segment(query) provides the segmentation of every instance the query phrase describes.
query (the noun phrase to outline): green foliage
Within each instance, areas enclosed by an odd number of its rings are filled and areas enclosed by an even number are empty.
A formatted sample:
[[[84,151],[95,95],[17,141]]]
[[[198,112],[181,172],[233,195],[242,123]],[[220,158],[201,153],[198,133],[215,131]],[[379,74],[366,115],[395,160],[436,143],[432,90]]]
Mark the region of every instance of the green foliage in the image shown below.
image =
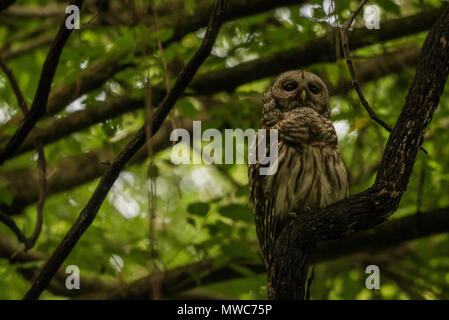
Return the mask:
[[[235,299],[266,299],[266,276],[234,262],[241,258],[261,265],[251,209],[248,201],[249,193],[246,165],[172,165],[168,149],[155,154],[153,175],[156,187],[156,216],[153,222],[156,253],[150,257],[148,202],[148,160],[134,160],[121,174],[102,206],[94,222],[68,257],[65,263],[78,265],[82,275],[106,281],[130,282],[149,274],[154,263],[161,272],[211,258],[219,266],[225,265],[242,276],[236,279],[200,287],[208,292]],[[421,239],[381,253],[353,255],[332,261],[316,264],[311,299],[409,299],[421,296],[427,299],[447,299],[449,290],[449,236],[441,235]],[[47,175],[50,191],[45,203],[43,230],[34,249],[47,254],[52,253],[90,198],[98,183],[98,177],[146,120],[145,110],[137,110],[96,123],[46,145]],[[121,23],[112,27],[91,13],[82,16],[82,24],[92,19],[91,26],[73,34],[63,52],[52,87],[76,82],[80,74],[94,63],[123,53],[121,62],[135,64],[116,73],[100,87],[76,97],[79,110],[96,110],[108,99],[124,94],[137,99],[145,96],[144,88],[149,76],[151,87],[164,90],[166,73],[157,46],[158,37],[145,24]],[[302,5],[252,15],[227,22],[221,30],[212,54],[200,69],[200,73],[221,71],[300,46],[332,32],[346,20],[359,1],[339,0],[333,12],[337,16],[334,24],[323,8],[323,0],[307,1],[316,7],[312,18],[301,14]],[[337,129],[343,159],[350,174],[352,195],[372,185],[389,134],[371,120],[353,91],[331,97],[332,119]],[[420,152],[406,192],[393,219],[449,206],[449,149],[447,130],[449,126],[449,91],[447,87],[423,144],[428,154]],[[188,120],[203,118],[202,128],[226,128],[257,129],[260,120],[262,95],[273,79],[266,78],[239,86],[232,92],[220,92],[208,97],[198,96],[191,87],[178,101],[170,117],[176,121],[179,116]],[[363,84],[364,94],[377,114],[390,125],[395,125],[414,74],[414,68],[407,67],[399,71]],[[178,19],[177,13],[160,12],[159,40],[164,43],[164,56],[169,66],[171,84],[201,43],[204,28],[175,39],[179,32],[164,22]],[[42,66],[49,48],[45,45],[8,61],[28,104],[33,100]],[[19,190],[12,190],[10,180],[24,170],[36,170],[35,150],[13,158],[0,168],[0,208],[11,205],[17,193],[38,189],[36,183]],[[0,260],[0,299],[19,299],[30,285],[18,271],[41,266],[41,262],[11,264],[2,256]],[[17,121],[9,122],[21,113],[5,74],[0,73],[0,148],[17,129]],[[0,46],[12,41],[11,50],[20,48],[30,40],[24,36],[42,25],[40,18],[0,21]],[[382,20],[401,17],[442,5],[438,0],[401,2],[390,0],[372,1],[381,8]],[[422,45],[425,32],[382,43],[372,44],[351,53],[361,63],[372,56],[392,51],[404,45]],[[342,79],[350,79],[344,62],[325,61],[305,68],[328,76],[330,83],[336,87]],[[20,228],[30,235],[36,221],[36,206],[33,202],[14,218]],[[365,289],[365,266],[378,263],[381,270],[381,290]],[[171,3],[194,21],[196,10],[211,1],[178,0]],[[101,149],[101,157],[93,158],[90,167],[72,165],[70,159],[84,160]],[[90,173],[90,182],[81,181],[73,187],[65,174],[76,180],[78,173]],[[124,260],[124,268],[118,272],[110,261],[115,254]],[[77,110],[66,108],[49,120],[72,116]],[[57,24],[52,23],[38,37],[56,33]],[[0,235],[15,239],[10,230],[0,223]],[[53,1],[26,1],[26,4],[49,4]],[[46,292],[44,298],[62,298]],[[200,283],[202,274],[194,274]],[[60,190],[51,189],[59,183]]]

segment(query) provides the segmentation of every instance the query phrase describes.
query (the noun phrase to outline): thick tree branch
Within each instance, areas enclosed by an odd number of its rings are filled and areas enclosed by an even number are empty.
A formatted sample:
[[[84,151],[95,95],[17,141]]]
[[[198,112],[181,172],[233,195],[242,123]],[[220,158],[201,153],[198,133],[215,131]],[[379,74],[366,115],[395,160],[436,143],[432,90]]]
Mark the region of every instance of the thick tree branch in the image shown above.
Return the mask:
[[[18,18],[38,18],[59,17],[65,10],[66,6],[61,4],[48,4],[50,5],[42,6],[29,5],[25,6],[21,5],[16,5],[9,8],[3,13],[6,15]]]
[[[6,61],[11,59],[16,58],[35,50],[35,49],[51,44],[54,39],[54,35],[50,34],[48,35],[41,35],[23,43],[19,48],[15,49],[1,49],[0,53]]]
[[[374,186],[361,193],[357,194],[317,212],[301,216],[286,227],[281,234],[276,244],[274,263],[270,266],[268,274],[269,297],[273,299],[303,299],[305,282],[308,266],[313,260],[316,244],[321,241],[341,238],[360,230],[368,229],[386,220],[397,208],[402,196],[406,189],[417,154],[423,140],[425,128],[430,122],[437,107],[449,73],[449,6],[446,6],[427,36],[419,59],[416,73],[404,106],[397,122],[388,140],[381,165]]]
[[[104,174],[92,197],[71,229],[46,264],[28,292],[25,294],[24,299],[37,299],[46,287],[57,270],[66,258],[84,232],[88,228],[95,218],[98,211],[108,192],[122,169],[132,157],[142,146],[146,141],[144,125],[132,140],[111,165],[110,169]],[[152,122],[152,134],[156,134],[163,122],[178,99],[190,83],[198,69],[209,55],[222,23],[226,4],[226,0],[217,0],[211,15],[206,32],[200,47],[193,57],[181,72],[172,88],[165,98],[157,112]]]
[[[0,165],[4,163],[22,143],[31,131],[36,123],[45,113],[47,105],[48,97],[53,79],[59,62],[59,59],[65,44],[73,29],[66,28],[65,19],[62,23],[59,31],[48,54],[43,66],[40,79],[34,99],[29,112],[26,115],[24,120],[7,145],[0,153]],[[72,0],[71,4],[81,8],[84,0]]]

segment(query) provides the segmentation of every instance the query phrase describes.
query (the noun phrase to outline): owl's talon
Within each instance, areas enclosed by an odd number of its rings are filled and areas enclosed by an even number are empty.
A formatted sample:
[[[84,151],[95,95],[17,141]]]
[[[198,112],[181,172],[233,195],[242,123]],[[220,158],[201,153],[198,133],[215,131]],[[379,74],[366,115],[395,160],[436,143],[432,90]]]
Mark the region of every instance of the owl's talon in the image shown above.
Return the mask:
[[[289,216],[293,218],[297,218],[298,216],[298,214],[294,212],[290,212],[289,215]]]

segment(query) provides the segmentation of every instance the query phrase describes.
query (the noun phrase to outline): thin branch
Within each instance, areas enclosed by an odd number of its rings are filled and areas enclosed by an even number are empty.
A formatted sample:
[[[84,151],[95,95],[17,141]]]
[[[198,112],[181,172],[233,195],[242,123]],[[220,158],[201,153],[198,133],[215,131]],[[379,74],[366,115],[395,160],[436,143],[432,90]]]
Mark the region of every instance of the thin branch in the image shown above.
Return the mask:
[[[157,45],[164,71],[164,75],[167,93],[170,89],[170,73],[167,62],[165,56],[163,46],[159,35],[158,12],[154,1],[152,1],[152,10],[154,22],[156,41],[157,39]],[[182,198],[182,191],[180,185],[179,179],[174,170],[170,168],[179,197]],[[172,125],[174,131],[179,125],[176,123],[179,116],[177,109],[173,109],[172,114],[170,117],[170,121]],[[175,145],[175,140],[171,143]]]
[[[4,222],[15,233],[18,238],[25,246],[25,251],[28,250],[34,246],[40,234],[43,221],[43,210],[46,194],[46,163],[42,141],[36,128],[33,132],[34,143],[38,156],[39,190],[39,194],[37,206],[37,217],[35,227],[33,233],[29,238],[24,235],[12,219],[6,216],[2,211],[0,215],[0,220]],[[29,113],[28,106],[25,100],[18,84],[12,72],[8,67],[3,59],[0,56],[0,66],[4,71],[8,78],[15,94],[19,105],[25,117]]]
[[[367,111],[372,120],[378,123],[383,127],[389,132],[393,129],[381,119],[377,115],[371,108],[368,103],[362,92],[360,84],[357,79],[352,59],[350,53],[349,49],[348,36],[348,32],[354,20],[360,11],[363,7],[369,0],[363,0],[361,2],[342,28],[341,31],[341,37],[342,47],[346,62],[350,73],[352,78],[352,85],[358,94],[362,104]]]
[[[67,257],[82,235],[94,220],[102,203],[117,177],[122,169],[138,150],[142,147],[146,140],[145,129],[146,125],[144,125],[128,145],[122,151],[111,165],[100,181],[93,195],[70,230],[66,235],[58,247],[43,268],[41,272],[24,297],[24,299],[37,299],[48,284],[55,273]],[[181,72],[173,87],[165,98],[157,112],[152,122],[152,135],[154,135],[159,129],[172,108],[178,99],[190,83],[198,69],[209,55],[219,31],[223,20],[227,0],[216,0],[206,32],[200,47],[193,57]]]
[[[147,171],[148,185],[147,183],[148,213],[148,229],[149,251],[149,268],[151,274],[159,273],[160,271],[156,260],[158,256],[156,246],[155,224],[157,201],[157,195],[154,171],[155,172],[153,139],[147,139],[146,148],[149,160]],[[146,70],[145,93],[145,103],[146,119],[145,134],[147,137],[151,137],[152,127],[152,122],[154,115],[154,110],[152,100],[152,89],[149,66]],[[156,281],[149,283],[154,293],[154,299],[161,299],[163,298],[160,285],[160,281]],[[161,50],[163,49],[159,39],[158,30],[156,27],[156,36]],[[149,17],[146,15],[140,19],[144,20],[147,16],[147,25],[151,25]],[[145,60],[147,60],[148,53],[145,46],[144,51]],[[142,12],[146,12],[149,11],[146,7],[141,8]],[[170,91],[168,85],[166,88],[167,92]],[[160,54],[163,58],[163,53]]]
[[[0,221],[10,228],[10,229],[16,236],[19,241],[19,242],[24,243],[24,244],[28,242],[28,240],[26,236],[25,236],[12,218],[8,215],[1,211],[0,212]]]
[[[349,28],[350,28],[354,20],[363,7],[369,0],[362,0],[356,9],[352,14],[341,30],[341,38],[342,48],[345,58],[346,63],[352,79],[352,86],[356,91],[364,108],[365,108],[369,115],[371,119],[379,124],[386,130],[391,133],[392,129],[390,125],[385,122],[373,111],[365,97],[362,91],[361,86],[357,78],[352,58],[351,57],[349,48],[348,37]],[[420,147],[423,152],[427,154],[428,153],[424,148]]]
[[[38,157],[37,158],[39,192],[36,210],[37,210],[37,216],[35,228],[26,246],[26,250],[32,248],[35,244],[40,234],[42,228],[43,220],[43,212],[46,196],[47,183],[46,178],[46,162],[42,140],[39,135],[39,129],[35,128],[33,131],[33,135],[35,136],[35,144]]]
[[[67,13],[44,63],[36,93],[30,110],[25,117],[23,121],[6,146],[5,149],[0,152],[0,165],[9,159],[26,138],[33,128],[36,123],[45,113],[51,86],[61,54],[66,42],[73,30],[66,28],[65,21],[68,16]],[[84,0],[72,0],[70,4],[75,5],[81,8]]]
[[[7,77],[15,94],[18,104],[24,115],[28,114],[28,106],[19,87],[18,83],[13,73],[9,68],[6,63],[4,59],[0,55],[0,68],[3,70]]]

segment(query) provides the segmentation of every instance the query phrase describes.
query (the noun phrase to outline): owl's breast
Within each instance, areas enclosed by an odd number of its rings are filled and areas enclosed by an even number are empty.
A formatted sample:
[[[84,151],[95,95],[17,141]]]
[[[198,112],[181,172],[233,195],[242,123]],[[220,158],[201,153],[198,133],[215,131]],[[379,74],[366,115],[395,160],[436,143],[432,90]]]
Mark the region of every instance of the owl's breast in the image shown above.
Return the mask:
[[[279,141],[278,159],[278,170],[273,176],[265,176],[264,191],[266,197],[272,197],[276,214],[282,218],[292,212],[299,213],[307,208],[314,209],[322,208],[330,204],[338,201],[346,197],[348,192],[348,180],[346,170],[340,156],[340,152],[337,145],[326,145],[320,144],[299,146],[286,143],[283,140]]]

